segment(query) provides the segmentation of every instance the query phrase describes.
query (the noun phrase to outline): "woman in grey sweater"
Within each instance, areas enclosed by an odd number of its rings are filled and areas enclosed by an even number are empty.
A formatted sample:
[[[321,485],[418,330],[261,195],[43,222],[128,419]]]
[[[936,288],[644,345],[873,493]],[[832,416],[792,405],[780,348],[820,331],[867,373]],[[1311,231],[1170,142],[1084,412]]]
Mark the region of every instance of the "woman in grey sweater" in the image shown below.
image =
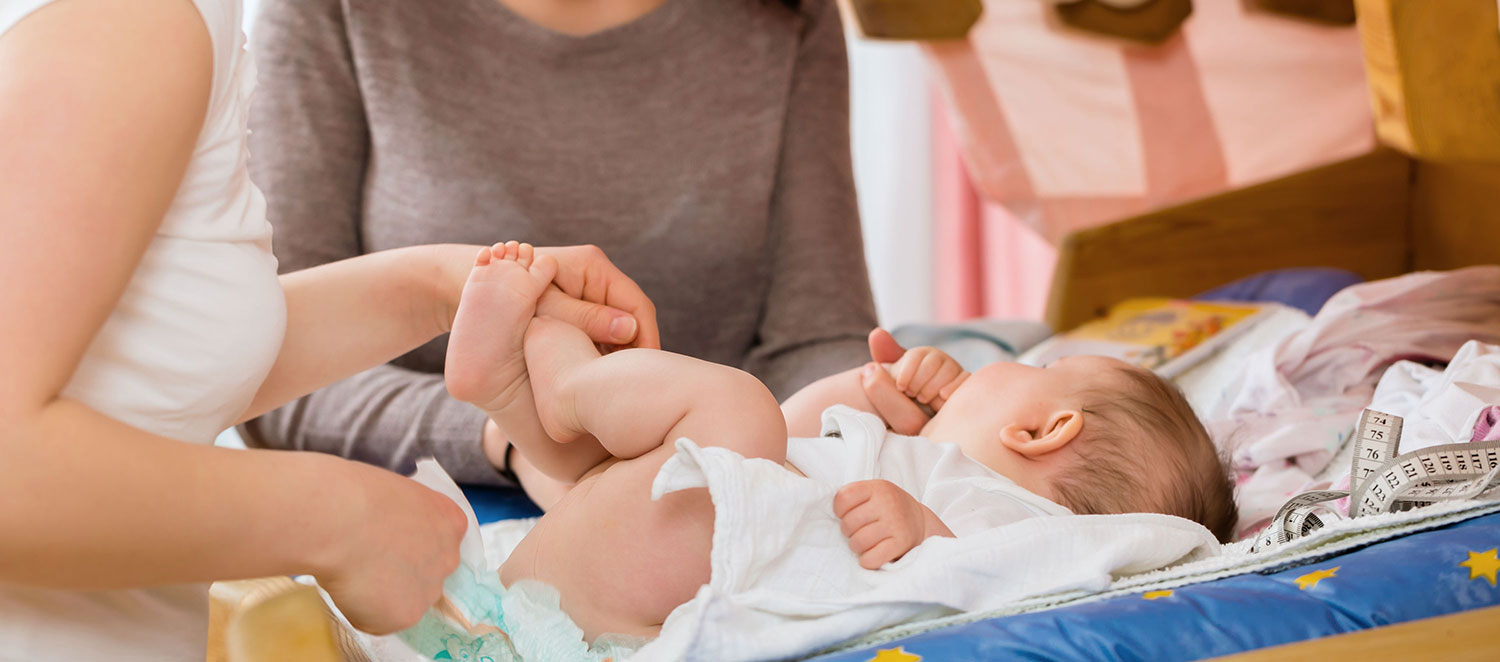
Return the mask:
[[[290,271],[382,249],[435,242],[482,243],[512,239],[543,245],[596,244],[656,302],[663,348],[743,368],[759,377],[782,399],[813,380],[869,360],[864,336],[875,324],[851,175],[847,61],[835,0],[592,0],[581,5],[550,0],[266,0],[254,34],[260,80],[251,121],[251,174],[266,194],[281,270]],[[241,427],[252,445],[325,451],[407,472],[419,456],[434,455],[461,482],[505,484],[506,445],[482,412],[447,396],[441,375],[445,337],[392,362],[326,388]]]

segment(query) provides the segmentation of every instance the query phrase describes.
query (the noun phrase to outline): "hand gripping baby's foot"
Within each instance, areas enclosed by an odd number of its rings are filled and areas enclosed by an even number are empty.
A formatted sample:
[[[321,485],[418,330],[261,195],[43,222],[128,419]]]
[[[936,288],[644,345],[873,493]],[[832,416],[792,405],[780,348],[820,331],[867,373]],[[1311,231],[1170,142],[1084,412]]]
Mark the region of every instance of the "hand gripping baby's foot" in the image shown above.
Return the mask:
[[[536,256],[532,245],[510,241],[481,251],[463,289],[448,346],[445,365],[445,383],[450,394],[461,400],[475,404],[488,412],[498,412],[510,403],[529,386],[523,350],[525,333],[535,313],[537,302],[557,273],[557,262],[549,256]]]

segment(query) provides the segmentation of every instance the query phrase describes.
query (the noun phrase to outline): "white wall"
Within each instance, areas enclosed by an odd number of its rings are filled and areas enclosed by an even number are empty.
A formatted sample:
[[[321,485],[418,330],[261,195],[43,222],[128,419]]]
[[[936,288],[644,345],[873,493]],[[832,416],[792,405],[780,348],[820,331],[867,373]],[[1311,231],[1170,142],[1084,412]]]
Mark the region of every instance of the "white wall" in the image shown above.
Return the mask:
[[[243,0],[243,28],[247,35],[250,34],[252,25],[260,4],[261,0]]]
[[[866,246],[866,255],[881,325],[890,327],[906,323],[930,321],[934,315],[932,299],[932,238],[933,212],[931,128],[932,98],[924,60],[916,44],[867,40],[858,34],[857,28],[850,26],[848,37],[851,73],[851,105],[854,170]]]

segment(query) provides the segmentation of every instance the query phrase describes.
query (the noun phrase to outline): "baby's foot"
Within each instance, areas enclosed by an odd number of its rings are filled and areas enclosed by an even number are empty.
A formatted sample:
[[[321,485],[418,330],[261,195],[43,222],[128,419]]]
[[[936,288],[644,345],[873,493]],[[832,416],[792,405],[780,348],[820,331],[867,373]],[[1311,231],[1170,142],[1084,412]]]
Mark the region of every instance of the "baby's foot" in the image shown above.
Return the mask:
[[[536,256],[531,245],[512,241],[495,245],[479,254],[463,289],[449,342],[445,364],[445,382],[449,393],[458,399],[472,403],[493,414],[505,408],[529,388],[523,345],[526,331],[533,318],[538,300],[556,275],[557,262],[549,256]]]
[[[537,415],[544,429],[551,438],[559,442],[571,442],[586,434],[586,430],[578,418],[576,400],[567,385],[567,380],[578,367],[601,356],[593,342],[581,329],[562,321],[547,317],[536,317],[525,332],[524,352],[534,396]]]

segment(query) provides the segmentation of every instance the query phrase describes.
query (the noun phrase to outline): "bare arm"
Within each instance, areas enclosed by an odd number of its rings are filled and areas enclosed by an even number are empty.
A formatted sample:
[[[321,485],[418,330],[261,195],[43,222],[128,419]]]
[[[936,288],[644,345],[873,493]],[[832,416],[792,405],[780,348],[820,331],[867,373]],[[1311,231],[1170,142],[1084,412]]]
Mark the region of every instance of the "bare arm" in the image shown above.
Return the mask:
[[[242,419],[252,418],[321,387],[390,360],[448,330],[462,283],[447,274],[466,274],[478,247],[461,245],[433,245],[381,251],[283,275],[280,279],[287,301],[287,325],[284,343],[273,367]]]
[[[343,6],[336,0],[267,0],[260,10],[254,38],[259,81],[251,114],[251,173],[266,195],[268,217],[275,228],[274,249],[283,273],[292,273],[364,254],[361,238],[364,184],[370,146],[364,103],[347,38]],[[488,458],[480,442],[487,418],[481,411],[448,396],[440,371],[428,372],[389,362],[354,374],[243,423],[239,432],[253,445],[279,449],[310,450],[352,457],[403,473],[411,472],[417,459],[432,455],[461,483],[505,483],[492,464],[504,461],[501,453]],[[490,444],[503,450],[503,439]]]
[[[438,244],[381,251],[281,276],[287,302],[287,331],[280,354],[242,420],[246,420],[328,384],[387,361],[451,329],[463,284],[481,247],[456,244]],[[554,283],[538,303],[538,314],[552,316],[584,329],[598,343],[658,345],[654,307],[637,285],[612,265],[597,247],[579,246],[536,249],[557,259],[560,268]],[[635,320],[624,336],[614,321]]]
[[[10,234],[0,250],[0,310],[0,373],[7,375],[0,389],[0,449],[0,529],[18,534],[0,536],[0,580],[52,587],[106,588],[302,572],[317,573],[359,625],[384,630],[411,623],[431,601],[455,561],[462,513],[443,497],[399,477],[327,457],[225,450],[173,441],[139,430],[60,396],[87,347],[116,304],[166,210],[191,157],[209,97],[212,57],[210,38],[194,6],[185,0],[77,0],[41,8],[0,38],[0,218]],[[377,555],[360,547],[384,546]]]
[[[968,377],[955,360],[935,348],[923,347],[909,351],[899,345],[885,329],[875,328],[868,337],[871,362],[861,367],[823,378],[799,391],[781,405],[791,437],[818,436],[821,426],[821,413],[829,406],[843,405],[880,416],[893,431],[907,435],[918,435],[931,416],[921,405],[928,405],[933,410],[940,409],[948,396]]]
[[[135,3],[81,0],[41,8],[0,39],[0,191],[0,217],[11,234],[0,250],[0,304],[0,373],[7,375],[0,397],[0,448],[0,530],[26,534],[0,536],[0,580],[59,587],[104,588],[312,571],[336,584],[357,561],[349,545],[376,542],[353,517],[392,508],[400,527],[432,534],[428,585],[445,574],[442,539],[455,552],[460,512],[429,491],[412,491],[403,479],[369,476],[366,469],[327,458],[236,452],[172,441],[141,431],[59,396],[91,341],[112,310],[171,201],[192,153],[208,101],[212,59],[208,33],[192,4],[184,0],[152,0]],[[404,578],[385,578],[386,604],[402,618],[421,613],[421,568],[413,567]],[[375,618],[374,627],[393,626],[390,620]]]
[[[787,425],[789,437],[817,437],[821,431],[821,415],[828,407],[841,404],[862,411],[880,414],[865,393],[863,382],[864,366],[844,371],[818,380],[801,389],[783,402],[781,406]]]

